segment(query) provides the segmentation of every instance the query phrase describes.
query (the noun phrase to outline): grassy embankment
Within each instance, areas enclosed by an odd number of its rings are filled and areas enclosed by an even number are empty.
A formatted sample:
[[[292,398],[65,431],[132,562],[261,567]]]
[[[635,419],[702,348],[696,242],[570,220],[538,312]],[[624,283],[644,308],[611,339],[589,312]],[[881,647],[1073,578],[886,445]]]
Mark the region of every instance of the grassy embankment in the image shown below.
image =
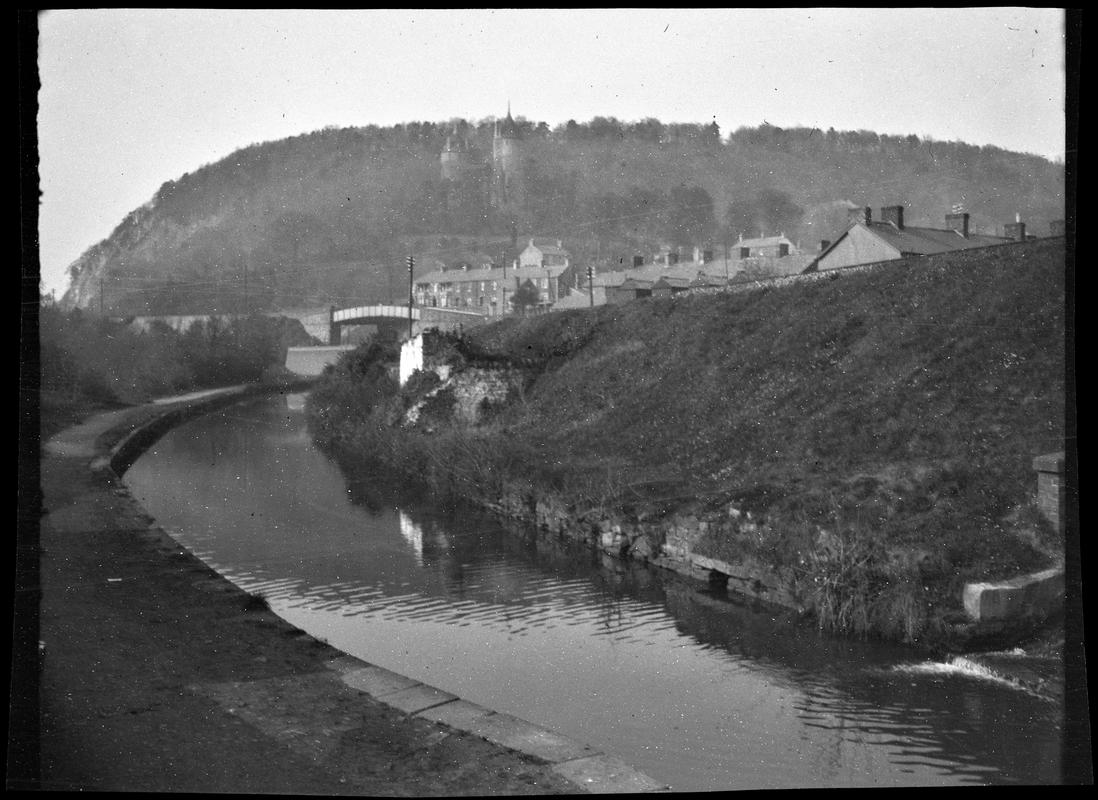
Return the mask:
[[[965,581],[998,579],[1045,567],[1063,547],[1035,510],[1032,456],[1062,448],[1064,408],[1064,252],[1062,239],[910,261],[863,273],[749,293],[667,298],[503,322],[475,331],[459,344],[454,359],[526,360],[530,376],[524,388],[477,426],[445,425],[446,395],[434,397],[430,425],[400,428],[401,412],[436,381],[416,378],[400,393],[383,366],[395,353],[377,345],[354,352],[324,378],[310,400],[310,419],[317,439],[342,452],[379,458],[440,491],[487,503],[523,485],[535,496],[554,495],[579,520],[591,508],[630,520],[668,520],[692,514],[711,523],[695,550],[731,562],[758,562],[778,571],[798,591],[822,628],[915,641],[932,639],[960,616],[960,590]]]

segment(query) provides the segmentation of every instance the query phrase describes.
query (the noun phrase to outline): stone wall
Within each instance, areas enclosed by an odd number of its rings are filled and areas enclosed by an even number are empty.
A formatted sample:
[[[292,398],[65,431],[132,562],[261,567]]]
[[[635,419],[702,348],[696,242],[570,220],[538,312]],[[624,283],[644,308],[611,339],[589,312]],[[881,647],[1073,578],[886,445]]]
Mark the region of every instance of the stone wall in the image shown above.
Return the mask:
[[[708,530],[710,523],[692,515],[651,523],[629,521],[600,509],[577,513],[571,510],[557,497],[541,492],[534,487],[517,483],[509,486],[497,502],[482,503],[498,513],[534,524],[540,529],[586,543],[608,557],[635,561],[670,570],[707,584],[712,589],[733,592],[742,596],[800,612],[804,611],[804,604],[792,589],[791,583],[766,566],[747,559],[737,563],[730,563],[694,552],[694,546]]]
[[[1037,474],[1037,507],[1058,533],[1063,533],[1066,499],[1066,488],[1064,484],[1064,452],[1059,452],[1036,457],[1033,462],[1033,467]]]
[[[458,421],[469,424],[475,424],[482,417],[484,400],[498,405],[506,401],[511,391],[521,385],[523,377],[520,371],[511,369],[468,368],[455,375],[451,383],[456,402],[454,412]]]

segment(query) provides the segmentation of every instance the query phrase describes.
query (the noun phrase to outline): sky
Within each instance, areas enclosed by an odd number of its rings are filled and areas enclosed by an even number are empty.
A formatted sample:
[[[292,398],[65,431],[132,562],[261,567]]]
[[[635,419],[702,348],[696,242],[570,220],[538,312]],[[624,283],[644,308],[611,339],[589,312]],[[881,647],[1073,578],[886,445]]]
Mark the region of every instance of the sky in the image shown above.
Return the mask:
[[[162,184],[246,146],[330,127],[504,116],[509,101],[514,115],[555,124],[609,115],[629,122],[653,116],[665,122],[717,122],[723,133],[758,124],[865,130],[987,145],[1064,159],[1064,13],[1057,9],[1003,7],[959,9],[772,9],[366,10],[359,11],[102,9],[46,11],[39,16],[39,112],[37,122],[41,198],[39,240],[43,292],[64,293],[68,265],[109,233],[129,212],[149,201]]]

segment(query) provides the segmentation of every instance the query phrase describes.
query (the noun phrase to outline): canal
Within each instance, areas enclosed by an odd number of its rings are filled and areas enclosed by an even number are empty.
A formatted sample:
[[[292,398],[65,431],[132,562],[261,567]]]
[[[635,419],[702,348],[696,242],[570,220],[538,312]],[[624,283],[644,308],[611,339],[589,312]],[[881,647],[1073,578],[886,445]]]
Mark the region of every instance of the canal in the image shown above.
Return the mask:
[[[478,511],[440,507],[389,476],[344,470],[312,444],[305,426],[301,394],[244,403],[187,423],[161,438],[126,474],[127,486],[166,531],[217,571],[249,592],[264,595],[277,615],[346,652],[489,707],[554,729],[622,759],[678,791],[765,788],[1059,783],[1062,709],[1059,704],[992,679],[934,662],[901,648],[822,637],[809,627],[702,591],[677,575],[602,558],[583,546],[509,527]]]

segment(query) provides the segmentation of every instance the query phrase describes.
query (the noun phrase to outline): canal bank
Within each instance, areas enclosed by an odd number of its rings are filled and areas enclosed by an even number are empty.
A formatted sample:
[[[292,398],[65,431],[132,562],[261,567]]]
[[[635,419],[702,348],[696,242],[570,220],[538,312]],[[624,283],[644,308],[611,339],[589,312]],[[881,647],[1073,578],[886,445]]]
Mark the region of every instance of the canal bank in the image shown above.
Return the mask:
[[[625,765],[586,746],[505,714],[499,714],[348,656],[293,627],[189,554],[158,526],[124,488],[113,467],[121,471],[164,430],[192,416],[261,391],[236,387],[225,392],[99,414],[55,436],[43,448],[41,468],[44,505],[40,529],[40,753],[41,788],[348,794],[507,794],[653,790],[659,785]]]

